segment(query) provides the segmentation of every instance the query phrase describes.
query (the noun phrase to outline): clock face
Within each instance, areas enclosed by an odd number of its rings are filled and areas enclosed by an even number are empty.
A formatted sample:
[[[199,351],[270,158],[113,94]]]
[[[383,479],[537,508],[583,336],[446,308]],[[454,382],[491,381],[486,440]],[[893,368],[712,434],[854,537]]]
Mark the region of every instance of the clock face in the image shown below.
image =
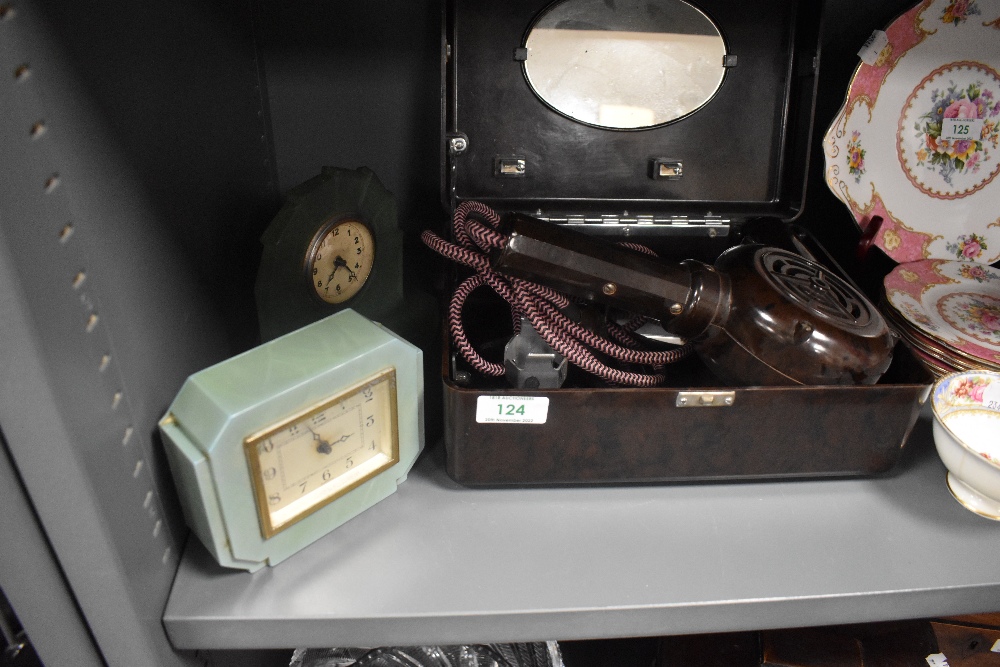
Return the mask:
[[[326,399],[308,409],[290,416],[245,439],[244,446],[254,484],[262,535],[267,539],[400,461],[396,407],[396,371],[390,368]]]
[[[373,236],[368,226],[354,218],[343,218],[323,226],[314,239],[307,253],[306,260],[307,275],[317,296],[326,303],[335,304],[344,303],[356,294],[365,284],[370,274],[375,256],[375,245]]]

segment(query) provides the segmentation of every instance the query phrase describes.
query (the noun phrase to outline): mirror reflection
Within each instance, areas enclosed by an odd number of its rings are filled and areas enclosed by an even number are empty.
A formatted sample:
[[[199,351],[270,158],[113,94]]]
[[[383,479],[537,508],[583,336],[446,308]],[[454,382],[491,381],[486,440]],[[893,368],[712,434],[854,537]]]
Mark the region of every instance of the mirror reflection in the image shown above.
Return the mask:
[[[524,64],[528,82],[537,95],[556,110],[580,122],[613,129],[629,129],[656,126],[684,117],[706,104],[723,83],[725,43],[717,27],[703,12],[682,0],[563,0],[544,12],[533,26],[526,39],[527,59]]]

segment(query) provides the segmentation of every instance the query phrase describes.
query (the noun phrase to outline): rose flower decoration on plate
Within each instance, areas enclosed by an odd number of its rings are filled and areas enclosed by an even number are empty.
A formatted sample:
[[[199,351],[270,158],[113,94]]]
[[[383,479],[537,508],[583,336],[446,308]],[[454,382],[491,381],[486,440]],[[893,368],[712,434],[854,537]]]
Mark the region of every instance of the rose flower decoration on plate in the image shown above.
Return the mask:
[[[990,265],[1000,259],[1000,146],[1000,0],[925,0],[899,17],[885,29],[886,46],[860,64],[848,88],[845,103],[824,138],[827,183],[835,195],[846,204],[860,229],[873,238],[873,243],[898,263],[934,259],[968,260]]]

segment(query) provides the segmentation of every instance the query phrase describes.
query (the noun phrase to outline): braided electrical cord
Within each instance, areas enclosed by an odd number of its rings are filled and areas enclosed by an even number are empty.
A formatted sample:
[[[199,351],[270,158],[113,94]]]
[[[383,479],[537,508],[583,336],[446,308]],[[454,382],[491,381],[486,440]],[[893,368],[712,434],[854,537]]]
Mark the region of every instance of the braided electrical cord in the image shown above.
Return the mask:
[[[499,377],[505,374],[504,365],[484,359],[469,341],[462,320],[462,313],[469,294],[486,284],[509,304],[515,333],[519,332],[521,319],[525,317],[548,345],[574,365],[615,385],[648,387],[660,384],[665,380],[664,366],[683,359],[693,351],[690,343],[669,351],[650,351],[638,349],[639,339],[632,333],[648,319],[639,315],[623,324],[607,322],[607,332],[617,343],[602,336],[572,320],[562,311],[572,303],[565,294],[533,282],[501,275],[491,268],[488,256],[490,251],[503,246],[508,239],[499,231],[500,215],[491,208],[479,202],[469,201],[458,205],[453,218],[452,229],[455,242],[450,242],[429,231],[423,232],[421,239],[427,246],[448,259],[472,269],[475,273],[460,284],[453,294],[448,311],[448,324],[452,340],[458,353],[475,369],[486,376]],[[610,366],[596,357],[595,352],[624,363],[650,367],[643,372],[626,371]],[[625,247],[655,255],[649,248],[628,242]]]

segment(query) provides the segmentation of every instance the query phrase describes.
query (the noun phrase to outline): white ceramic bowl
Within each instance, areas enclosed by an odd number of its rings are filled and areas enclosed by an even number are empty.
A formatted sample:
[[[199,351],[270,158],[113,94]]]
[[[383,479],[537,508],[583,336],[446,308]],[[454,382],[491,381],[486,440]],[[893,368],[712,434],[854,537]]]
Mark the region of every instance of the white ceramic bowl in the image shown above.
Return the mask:
[[[952,495],[968,509],[987,518],[1000,520],[1000,373],[985,371],[970,371],[946,375],[935,383],[932,395],[933,435],[937,451],[948,471],[947,482]]]

